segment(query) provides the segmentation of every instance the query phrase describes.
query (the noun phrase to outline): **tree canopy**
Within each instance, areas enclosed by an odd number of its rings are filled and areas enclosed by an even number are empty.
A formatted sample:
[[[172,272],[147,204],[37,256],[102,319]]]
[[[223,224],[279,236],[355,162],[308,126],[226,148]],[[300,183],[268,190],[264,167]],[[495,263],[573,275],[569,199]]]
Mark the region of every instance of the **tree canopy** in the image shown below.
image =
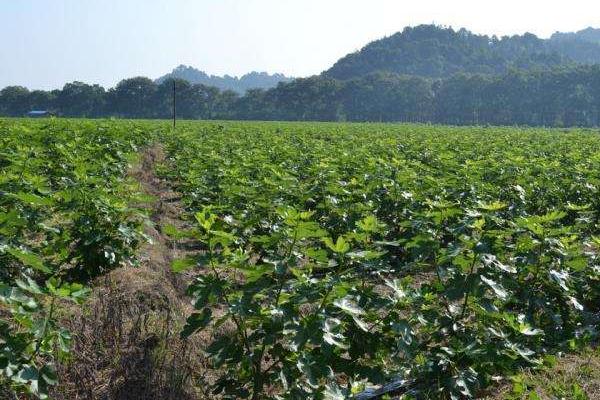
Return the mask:
[[[348,55],[339,60],[325,75],[337,79],[351,79],[380,71],[436,78],[447,77],[459,73],[503,74],[513,69],[535,70],[575,64],[592,64],[600,62],[600,40],[591,40],[600,36],[595,30],[587,30],[565,36],[557,34],[547,41],[529,33],[520,35],[500,37],[475,34],[465,29],[456,30],[432,25],[421,25],[416,27],[407,27],[403,31],[382,39],[372,42],[359,51]]]

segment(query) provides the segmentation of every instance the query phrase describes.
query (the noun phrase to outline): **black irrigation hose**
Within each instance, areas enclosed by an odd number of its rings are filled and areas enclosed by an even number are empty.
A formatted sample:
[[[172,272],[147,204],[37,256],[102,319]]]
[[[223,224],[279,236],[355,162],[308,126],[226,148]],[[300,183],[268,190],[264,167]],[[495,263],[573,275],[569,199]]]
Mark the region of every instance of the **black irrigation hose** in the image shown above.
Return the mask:
[[[353,397],[354,400],[366,400],[377,399],[384,395],[398,395],[405,394],[411,390],[415,383],[415,380],[410,380],[399,378],[377,389],[371,388],[372,389],[367,389]]]

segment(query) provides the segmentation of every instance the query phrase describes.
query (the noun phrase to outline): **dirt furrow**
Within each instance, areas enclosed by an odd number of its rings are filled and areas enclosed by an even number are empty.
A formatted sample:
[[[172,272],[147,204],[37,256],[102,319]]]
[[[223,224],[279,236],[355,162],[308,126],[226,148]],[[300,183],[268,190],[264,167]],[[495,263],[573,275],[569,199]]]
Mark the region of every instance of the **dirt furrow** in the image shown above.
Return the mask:
[[[180,219],[183,212],[178,195],[155,174],[155,166],[165,161],[161,145],[154,145],[143,150],[139,163],[130,172],[131,177],[139,182],[143,191],[155,199],[141,205],[149,211],[150,220],[146,225],[145,232],[153,242],[142,245],[139,251],[140,265],[123,267],[113,271],[94,282],[92,295],[81,311],[76,307],[65,311],[66,326],[73,334],[72,358],[59,366],[60,383],[52,398],[63,399],[195,399],[204,397],[195,383],[203,379],[204,362],[199,350],[201,336],[186,341],[179,339],[179,333],[192,307],[184,292],[191,276],[174,275],[169,268],[173,259],[187,255],[186,244],[174,242],[161,232],[161,228],[170,224],[183,229],[186,223]]]

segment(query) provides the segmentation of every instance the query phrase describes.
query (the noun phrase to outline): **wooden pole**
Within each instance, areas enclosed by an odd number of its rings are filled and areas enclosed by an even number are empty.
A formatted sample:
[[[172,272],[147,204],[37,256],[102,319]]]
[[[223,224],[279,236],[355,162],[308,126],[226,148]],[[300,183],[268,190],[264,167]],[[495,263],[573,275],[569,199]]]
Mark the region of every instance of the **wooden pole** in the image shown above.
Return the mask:
[[[176,84],[174,79],[173,81],[173,128],[177,127],[176,126]]]

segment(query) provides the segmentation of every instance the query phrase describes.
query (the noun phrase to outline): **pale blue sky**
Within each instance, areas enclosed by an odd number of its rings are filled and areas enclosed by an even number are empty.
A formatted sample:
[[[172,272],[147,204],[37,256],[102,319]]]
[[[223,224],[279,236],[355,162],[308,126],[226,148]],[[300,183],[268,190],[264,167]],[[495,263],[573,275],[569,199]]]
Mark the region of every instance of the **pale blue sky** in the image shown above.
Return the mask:
[[[77,80],[111,86],[123,78],[140,75],[156,78],[180,64],[192,65],[209,73],[239,75],[253,70],[283,73],[294,76],[306,76],[319,73],[345,54],[359,49],[370,41],[400,30],[405,26],[433,22],[458,28],[463,26],[476,32],[503,35],[529,31],[545,37],[557,30],[570,31],[592,26],[600,27],[600,2],[593,0],[496,0],[492,1],[476,0],[239,0],[0,0],[0,87],[16,84],[45,89],[61,87],[66,82]]]

